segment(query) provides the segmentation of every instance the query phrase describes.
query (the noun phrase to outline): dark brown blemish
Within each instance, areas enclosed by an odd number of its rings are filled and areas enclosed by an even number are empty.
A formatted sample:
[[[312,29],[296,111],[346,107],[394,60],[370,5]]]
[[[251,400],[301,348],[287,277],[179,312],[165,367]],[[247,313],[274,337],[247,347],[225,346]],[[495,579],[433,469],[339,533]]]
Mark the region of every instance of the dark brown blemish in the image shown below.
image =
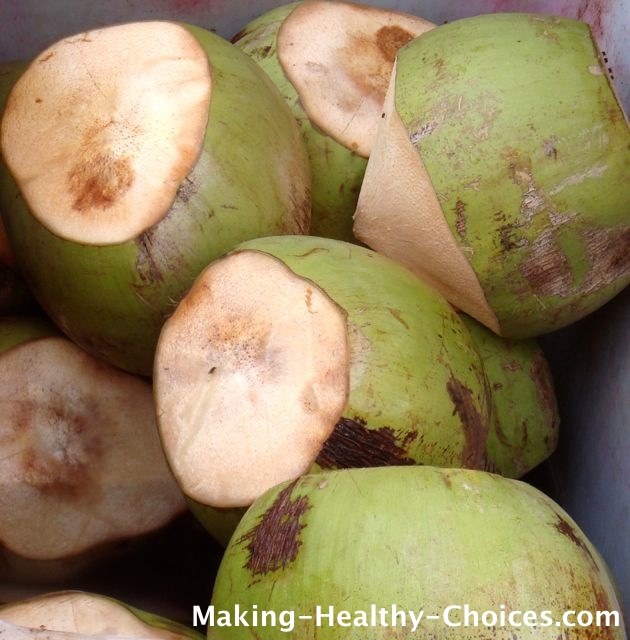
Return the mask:
[[[129,157],[124,156],[118,157],[105,153],[97,153],[93,155],[84,154],[68,174],[70,191],[75,198],[73,205],[74,209],[82,212],[92,208],[106,209],[112,206],[131,186],[135,178]]]
[[[143,284],[150,284],[163,281],[163,273],[155,257],[154,234],[150,228],[137,238],[136,243],[138,250],[136,261],[136,271]]]
[[[376,34],[376,43],[380,51],[387,61],[393,64],[395,60],[398,50],[412,40],[414,35],[397,25],[381,27]]]
[[[461,239],[464,240],[466,239],[467,231],[466,204],[462,200],[458,198],[456,202],[455,208],[456,220],[455,224],[456,230]]]
[[[231,38],[230,43],[235,44],[250,33],[249,29],[246,28],[239,31]]]
[[[553,379],[551,371],[543,352],[539,350],[534,355],[532,359],[532,366],[531,375],[537,390],[541,405],[544,409],[546,414],[552,417],[550,425],[551,431],[556,432],[559,426],[559,417]]]
[[[571,268],[565,255],[557,243],[551,230],[547,230],[541,234],[531,246],[526,259],[519,266],[519,270],[528,283],[535,294],[543,296],[564,296],[569,294],[573,287],[573,278]]]
[[[630,271],[630,227],[620,228],[610,227],[612,228],[594,228],[585,230],[582,235],[586,250],[589,267],[588,273],[579,288],[581,293],[587,294],[613,283]]]
[[[408,452],[404,447],[399,445],[394,431],[387,427],[372,429],[368,428],[365,421],[359,418],[351,419],[342,417],[325,443],[315,462],[323,469],[340,468],[356,468],[407,465],[417,464],[414,460],[407,456]],[[408,435],[405,444],[409,442]]]
[[[408,324],[404,319],[401,314],[400,310],[394,308],[388,307],[387,308],[388,312],[402,325],[408,330],[410,328]]]
[[[570,523],[560,515],[556,513],[557,521],[554,526],[561,534],[565,536],[583,552],[587,557],[589,561],[599,573],[599,567],[588,547],[578,534]]]
[[[41,103],[44,101],[40,98],[36,98],[35,101],[37,103]]]
[[[310,507],[308,497],[303,495],[295,499],[290,498],[297,481],[294,481],[279,493],[271,507],[260,516],[256,525],[238,540],[238,544],[246,543],[249,556],[244,568],[248,569],[252,575],[262,575],[285,568],[296,559],[302,542],[299,538],[300,533],[306,525],[301,522],[301,518]]]
[[[512,360],[510,361],[505,361],[501,363],[501,365],[502,369],[509,372],[513,372],[520,371],[522,368],[521,364],[517,361]]]
[[[47,54],[47,55],[43,57],[38,60],[39,63],[44,63],[48,61],[55,56],[55,52],[53,51],[52,51]]]
[[[472,391],[452,375],[446,386],[448,394],[454,406],[453,415],[457,414],[462,424],[466,444],[462,453],[462,464],[463,468],[479,469],[484,468],[487,462],[485,453],[488,434],[488,426],[482,418],[475,405]]]
[[[313,313],[312,306],[312,297],[313,291],[311,288],[307,288],[305,295],[305,303],[309,312],[309,313]]]

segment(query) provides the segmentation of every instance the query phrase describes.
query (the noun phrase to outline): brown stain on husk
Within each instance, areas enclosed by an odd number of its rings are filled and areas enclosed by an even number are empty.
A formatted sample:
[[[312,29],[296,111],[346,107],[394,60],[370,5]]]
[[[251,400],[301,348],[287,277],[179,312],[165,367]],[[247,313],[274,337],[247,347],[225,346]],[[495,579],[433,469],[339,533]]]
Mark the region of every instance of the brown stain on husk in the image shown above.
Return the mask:
[[[385,59],[393,65],[398,51],[402,47],[409,43],[415,37],[410,32],[397,25],[383,26],[376,32],[376,45]]]
[[[316,464],[324,469],[378,467],[385,466],[413,465],[417,463],[408,456],[408,451],[398,443],[395,432],[387,426],[373,429],[368,427],[365,421],[357,417],[353,419],[342,417],[336,425],[332,433],[324,444],[316,460]],[[409,433],[402,444],[407,444],[414,439]]]
[[[472,391],[452,375],[446,385],[447,392],[454,406],[453,415],[457,414],[461,422],[465,439],[465,445],[461,460],[463,468],[478,469],[483,469],[487,467],[486,448],[488,433],[488,426],[477,409],[474,400]]]
[[[302,530],[306,525],[301,522],[302,516],[311,508],[308,497],[303,495],[292,500],[292,493],[297,481],[294,481],[282,490],[277,496],[271,507],[260,516],[256,525],[238,540],[237,544],[246,544],[249,555],[244,567],[253,575],[263,575],[286,568],[289,564],[295,561],[302,543],[299,537]]]

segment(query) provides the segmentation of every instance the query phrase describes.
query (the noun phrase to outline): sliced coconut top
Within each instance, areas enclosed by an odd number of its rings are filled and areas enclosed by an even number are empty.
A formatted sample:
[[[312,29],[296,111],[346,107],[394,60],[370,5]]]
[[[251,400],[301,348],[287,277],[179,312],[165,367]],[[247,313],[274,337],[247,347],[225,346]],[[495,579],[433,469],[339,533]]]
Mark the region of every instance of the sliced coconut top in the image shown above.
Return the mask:
[[[162,526],[185,509],[185,503],[167,467],[158,439],[150,384],[98,361],[64,338],[52,337],[32,341],[13,348],[0,356],[0,543],[16,554],[33,559],[55,559],[73,556],[97,544],[143,534]]]
[[[278,33],[277,46],[278,57],[285,73],[297,91],[304,109],[313,123],[341,144],[365,157],[369,156],[386,92],[390,75],[398,49],[436,25],[419,17],[350,3],[317,0],[300,4],[283,23]]]
[[[87,32],[58,42],[38,56],[15,85],[6,105],[1,134],[2,152],[35,217],[57,236],[87,244],[115,244],[134,238],[161,219],[168,211],[179,187],[199,157],[207,123],[211,89],[211,72],[206,54],[192,34],[182,26],[166,22],[145,22],[116,26]]]
[[[349,355],[345,312],[314,283],[295,274],[279,260],[259,251],[245,250],[231,254],[207,267],[164,327],[157,349],[154,377],[158,422],[165,452],[179,484],[188,496],[203,504],[218,507],[246,506],[274,485],[307,472],[340,417],[347,401],[349,382]]]
[[[367,167],[358,202],[353,231],[357,238],[372,248],[406,266],[455,305],[479,320],[495,332],[500,333],[499,322],[487,301],[476,274],[457,243],[444,216],[438,196],[431,182],[423,162],[410,140],[405,127],[395,108],[396,67],[394,67],[383,110],[385,115],[379,126],[374,145]]]
[[[131,610],[114,600],[94,594],[76,591],[66,591],[46,594],[0,607],[0,619],[15,625],[43,630],[51,630],[73,634],[85,634],[91,638],[95,636],[123,636],[127,638],[150,638],[156,640],[181,640],[187,636],[153,627],[134,615]]]

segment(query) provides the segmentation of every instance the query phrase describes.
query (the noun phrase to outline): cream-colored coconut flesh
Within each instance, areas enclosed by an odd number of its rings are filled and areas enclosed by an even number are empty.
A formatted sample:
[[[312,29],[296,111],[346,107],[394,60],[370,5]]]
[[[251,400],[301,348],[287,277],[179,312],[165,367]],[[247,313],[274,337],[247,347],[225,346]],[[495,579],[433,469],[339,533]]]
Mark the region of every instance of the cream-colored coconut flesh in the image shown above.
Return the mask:
[[[455,305],[482,322],[497,333],[501,331],[496,316],[488,304],[477,277],[455,240],[442,211],[438,197],[422,161],[412,144],[395,107],[396,66],[394,66],[383,110],[384,115],[378,128],[373,151],[369,159],[354,219],[354,233],[357,238],[376,250],[406,266]],[[398,231],[394,234],[389,231],[393,228]]]
[[[432,23],[415,16],[348,3],[331,1],[312,1],[300,4],[283,23],[278,34],[277,49],[279,60],[285,73],[297,91],[304,109],[313,123],[338,142],[365,157],[369,156],[386,92],[390,75],[398,49],[414,38],[434,27]]]
[[[2,153],[36,218],[53,233],[68,240],[97,245],[120,243],[135,237],[161,219],[169,210],[180,184],[194,166],[200,153],[208,117],[211,88],[211,72],[206,54],[192,34],[180,25],[164,22],[142,22],[96,30],[57,42],[35,59],[14,87],[6,105],[1,134]]]
[[[26,342],[3,353],[0,358],[0,545],[21,556],[32,559],[49,560],[70,557],[99,544],[146,533],[165,525],[185,509],[185,503],[167,467],[158,439],[150,384],[98,361],[64,338],[52,337]]]
[[[0,607],[0,619],[18,627],[23,636],[16,636],[15,640],[32,637],[37,640],[57,640],[85,638],[126,638],[160,640],[182,640],[185,636],[151,626],[143,622],[128,609],[115,601],[107,598],[88,593],[68,591],[48,594]],[[30,628],[42,633],[46,631],[50,635],[25,635]],[[7,640],[14,638],[7,634]]]
[[[277,259],[255,250],[238,251],[212,264],[201,275],[163,329],[156,354],[154,384],[159,427],[168,462],[185,493],[193,500],[216,507],[247,506],[266,490],[283,481],[300,475],[310,468],[341,415],[347,400],[349,381],[349,356],[345,312],[314,283],[298,276]]]

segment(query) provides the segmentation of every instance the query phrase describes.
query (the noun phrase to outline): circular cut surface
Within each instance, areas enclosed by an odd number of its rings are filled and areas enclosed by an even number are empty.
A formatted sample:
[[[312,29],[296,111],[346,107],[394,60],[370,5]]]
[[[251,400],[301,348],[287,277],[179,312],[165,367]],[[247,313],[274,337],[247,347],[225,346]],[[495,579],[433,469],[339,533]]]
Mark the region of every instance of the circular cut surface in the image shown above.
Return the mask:
[[[161,219],[168,212],[181,182],[195,165],[201,149],[207,123],[212,79],[207,56],[192,34],[183,27],[163,21],[127,24],[89,32],[58,42],[36,58],[16,84],[8,100],[2,125],[2,152],[35,217],[53,233],[67,239],[89,244],[115,244],[131,239]]]
[[[67,591],[48,594],[27,600],[0,607],[0,618],[15,625],[26,627],[89,635],[100,634],[123,636],[127,638],[151,638],[157,640],[180,640],[187,636],[159,629],[143,622],[124,606],[111,599],[87,593]]]
[[[100,543],[149,532],[165,524],[186,507],[167,466],[157,436],[151,388],[146,382],[97,361],[64,338],[53,337],[32,341],[10,349],[0,359],[0,542],[12,551],[29,559],[52,559],[69,557]]]
[[[279,260],[261,252],[247,250],[230,254],[205,270],[162,331],[157,353],[154,379],[159,428],[168,460],[184,492],[195,501],[220,508],[250,505],[263,492],[282,481],[295,478],[308,470],[339,418],[347,400],[349,381],[349,358],[345,313],[315,284],[294,274]]]
[[[416,16],[346,3],[330,1],[313,1],[300,4],[284,22],[278,34],[277,49],[280,62],[287,76],[299,94],[300,100],[311,121],[338,142],[365,157],[369,156],[391,73],[398,49],[436,25]]]

